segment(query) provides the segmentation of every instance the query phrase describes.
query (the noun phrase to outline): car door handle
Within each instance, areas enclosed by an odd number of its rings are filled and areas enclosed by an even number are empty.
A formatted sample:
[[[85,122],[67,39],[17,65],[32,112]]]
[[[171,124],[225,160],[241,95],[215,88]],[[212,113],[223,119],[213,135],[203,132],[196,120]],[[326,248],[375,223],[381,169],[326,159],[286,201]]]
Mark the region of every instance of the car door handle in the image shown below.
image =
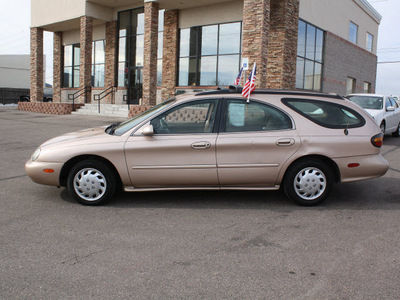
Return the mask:
[[[276,145],[281,146],[291,146],[295,144],[295,140],[293,139],[287,138],[289,139],[281,139],[276,142]]]
[[[195,143],[191,144],[191,148],[196,150],[207,149],[211,147],[211,143],[209,142],[201,141],[203,142],[193,142]]]

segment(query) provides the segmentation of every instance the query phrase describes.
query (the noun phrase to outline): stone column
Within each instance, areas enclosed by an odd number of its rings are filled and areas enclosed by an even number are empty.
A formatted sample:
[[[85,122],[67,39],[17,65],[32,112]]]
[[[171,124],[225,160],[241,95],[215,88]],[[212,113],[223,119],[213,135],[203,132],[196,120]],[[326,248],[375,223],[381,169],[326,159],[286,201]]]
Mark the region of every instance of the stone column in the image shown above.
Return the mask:
[[[271,0],[271,15],[269,35],[268,54],[268,72],[267,87],[274,89],[295,89],[296,73],[296,65],[297,47],[298,31],[299,9],[299,0]]]
[[[106,35],[105,58],[105,88],[108,88],[112,86],[117,86],[117,61],[118,57],[117,48],[117,43],[118,39],[117,34],[117,21],[106,22]],[[113,99],[111,94],[106,97],[106,103],[111,103]]]
[[[157,87],[157,58],[158,36],[158,15],[159,5],[157,0],[145,0],[145,23],[144,46],[144,55],[143,78],[143,94],[142,105],[156,105]]]
[[[62,68],[63,64],[62,61],[63,57],[62,52],[62,32],[56,32],[54,33],[53,44],[53,102],[62,102],[61,99],[62,75],[63,71]]]
[[[162,100],[167,100],[175,95],[176,80],[177,76],[178,44],[179,33],[178,24],[179,10],[172,10],[170,11],[165,11],[164,16],[164,27],[163,50],[163,66],[162,89]]]
[[[91,86],[92,59],[92,43],[93,21],[93,17],[82,16],[80,20],[80,89],[86,87]],[[91,103],[91,92],[89,91],[80,97],[80,103]]]
[[[270,0],[244,0],[243,15],[243,30],[242,53],[242,58],[249,58],[249,68],[253,68],[253,63],[257,63],[257,73],[256,86],[264,89],[267,85],[267,74],[268,44],[268,37],[270,17]]]
[[[43,77],[43,29],[41,28],[35,27],[31,28],[30,39],[31,39],[30,50],[30,98],[32,102],[43,101],[43,87],[44,89]]]

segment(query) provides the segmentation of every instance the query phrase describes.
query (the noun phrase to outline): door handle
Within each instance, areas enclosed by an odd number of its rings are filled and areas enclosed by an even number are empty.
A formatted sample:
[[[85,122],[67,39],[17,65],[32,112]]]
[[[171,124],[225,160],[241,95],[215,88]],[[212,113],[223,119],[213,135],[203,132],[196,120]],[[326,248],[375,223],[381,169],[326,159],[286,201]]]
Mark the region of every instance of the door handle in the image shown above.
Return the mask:
[[[195,142],[191,144],[191,148],[196,150],[207,149],[211,147],[211,143],[209,142],[201,141],[203,142]]]
[[[276,142],[276,145],[281,146],[291,146],[295,144],[295,140],[290,138],[286,139],[281,139]]]

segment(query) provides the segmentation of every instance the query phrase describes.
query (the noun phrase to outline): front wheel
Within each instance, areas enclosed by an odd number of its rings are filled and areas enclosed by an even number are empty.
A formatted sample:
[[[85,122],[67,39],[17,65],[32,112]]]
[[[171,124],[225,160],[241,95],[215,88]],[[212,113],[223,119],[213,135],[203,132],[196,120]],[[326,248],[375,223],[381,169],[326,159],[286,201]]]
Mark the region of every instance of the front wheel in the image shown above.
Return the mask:
[[[400,123],[399,123],[395,132],[392,133],[392,136],[395,137],[400,137]]]
[[[68,189],[73,198],[79,203],[85,205],[97,205],[105,202],[111,199],[115,192],[117,183],[112,170],[105,164],[99,161],[87,160],[88,161],[83,161],[75,165],[71,170],[68,177]]]
[[[287,196],[296,203],[303,206],[312,206],[321,203],[329,194],[333,185],[333,173],[329,166],[320,161],[314,160],[310,161],[301,161],[294,164],[288,171],[286,175],[283,188]]]

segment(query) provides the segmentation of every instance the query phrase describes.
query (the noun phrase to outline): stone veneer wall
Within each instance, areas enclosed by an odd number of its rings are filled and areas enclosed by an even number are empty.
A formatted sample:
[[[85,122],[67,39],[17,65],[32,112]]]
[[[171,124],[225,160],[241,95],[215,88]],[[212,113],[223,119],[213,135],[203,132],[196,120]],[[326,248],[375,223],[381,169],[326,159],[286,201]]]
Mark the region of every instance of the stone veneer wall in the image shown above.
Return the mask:
[[[106,23],[106,35],[105,58],[105,83],[104,90],[112,86],[117,86],[117,61],[118,57],[117,48],[117,40],[118,42],[117,33],[117,21],[114,21]],[[112,103],[112,96],[110,93],[103,101],[103,103]]]
[[[299,0],[271,0],[271,8],[270,25],[268,43],[268,61],[267,70],[268,72],[267,87],[274,89],[294,89],[296,80],[296,62],[297,50],[298,30],[299,8]]]
[[[85,87],[91,86],[92,58],[92,46],[93,22],[93,17],[83,16],[80,19],[80,82],[80,89],[83,89]],[[91,103],[91,93],[90,91],[78,98],[81,103]]]
[[[325,37],[325,50],[323,72],[323,77],[322,88],[323,92],[332,93],[336,93],[340,95],[345,95],[346,91],[347,77],[351,77],[356,79],[356,92],[364,92],[363,86],[364,82],[369,82],[371,85],[372,93],[375,93],[375,87],[377,67],[377,56],[370,52],[330,32],[326,32]]]
[[[256,86],[264,89],[267,85],[267,68],[268,46],[268,40],[270,8],[270,0],[244,0],[243,15],[243,30],[242,53],[242,57],[249,58],[250,70],[255,62],[257,65],[257,75]]]
[[[43,89],[44,85],[43,80],[43,34],[43,28],[33,27],[30,31],[30,93],[31,101],[42,101],[43,97]]]
[[[178,26],[179,10],[172,10],[170,11],[165,11],[164,16],[164,27],[163,50],[163,65],[162,88],[162,101],[169,99],[175,95],[175,90],[177,74],[178,52],[178,38],[179,30]]]
[[[69,114],[73,111],[73,106],[72,104],[64,103],[58,103],[38,102],[19,102],[18,105],[18,109],[23,111],[27,111],[39,113],[50,114],[62,115]],[[75,104],[75,109],[77,109],[85,104]]]
[[[157,87],[157,58],[158,36],[158,24],[159,4],[156,2],[145,2],[144,12],[145,16],[144,52],[143,73],[143,94],[142,96],[144,105],[156,105]]]
[[[153,107],[154,106],[144,105],[131,105],[130,108],[129,115],[128,113],[128,118],[131,118],[140,114],[144,112]]]
[[[62,76],[63,72],[62,67],[63,63],[62,62],[63,58],[62,43],[62,32],[56,32],[54,33],[53,44],[53,102],[61,102],[61,98]]]

